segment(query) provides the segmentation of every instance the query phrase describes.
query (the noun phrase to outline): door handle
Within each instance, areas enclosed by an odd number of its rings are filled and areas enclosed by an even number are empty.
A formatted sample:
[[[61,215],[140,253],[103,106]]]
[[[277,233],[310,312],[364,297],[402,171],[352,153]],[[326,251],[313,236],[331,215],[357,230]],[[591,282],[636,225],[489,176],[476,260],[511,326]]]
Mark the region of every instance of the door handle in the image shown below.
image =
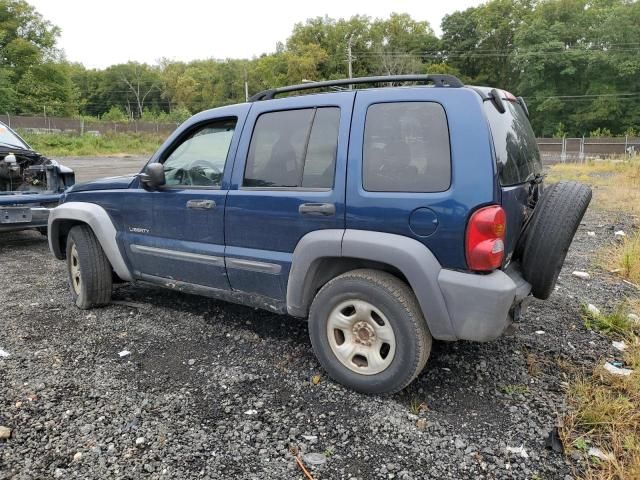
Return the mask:
[[[211,209],[215,207],[216,206],[216,202],[212,200],[189,200],[186,204],[187,208],[196,209]]]
[[[298,210],[300,214],[305,215],[326,216],[330,216],[335,215],[336,211],[335,204],[331,203],[305,203],[300,205]]]

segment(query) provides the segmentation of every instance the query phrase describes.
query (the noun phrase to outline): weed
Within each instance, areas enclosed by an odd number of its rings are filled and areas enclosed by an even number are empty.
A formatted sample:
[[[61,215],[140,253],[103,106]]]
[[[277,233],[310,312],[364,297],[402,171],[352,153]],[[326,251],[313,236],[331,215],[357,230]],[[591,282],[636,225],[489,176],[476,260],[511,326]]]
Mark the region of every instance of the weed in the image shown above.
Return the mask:
[[[605,268],[615,271],[624,278],[633,283],[640,284],[640,231],[637,231],[633,234],[626,237],[621,244],[610,247],[605,251],[601,262]]]
[[[579,437],[573,441],[573,445],[576,449],[584,451],[588,450],[589,446],[588,442],[582,437]]]
[[[627,304],[622,304],[608,314],[590,312],[585,304],[582,307],[582,314],[585,326],[589,329],[597,330],[611,336],[620,336],[625,337],[632,334],[637,327],[628,317],[628,313],[629,309]]]
[[[567,373],[571,373],[575,371],[575,366],[567,359],[559,355],[555,357],[555,362],[559,369],[564,372]]]
[[[520,384],[514,384],[512,385],[505,385],[501,388],[502,392],[509,395],[518,394],[524,394],[529,393],[529,389],[528,386]]]
[[[409,407],[411,413],[415,415],[417,415],[423,412],[428,410],[428,405],[420,400],[417,396],[412,396]]]
[[[539,361],[536,355],[532,353],[527,353],[526,357],[527,369],[530,376],[537,376],[540,372],[540,368]]]

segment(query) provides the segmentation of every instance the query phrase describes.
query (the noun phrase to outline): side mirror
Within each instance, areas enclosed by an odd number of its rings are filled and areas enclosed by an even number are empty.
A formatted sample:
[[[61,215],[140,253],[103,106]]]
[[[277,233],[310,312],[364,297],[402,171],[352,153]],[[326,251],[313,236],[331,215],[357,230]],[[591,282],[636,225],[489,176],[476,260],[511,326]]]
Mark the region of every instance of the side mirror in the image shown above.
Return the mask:
[[[164,166],[160,163],[152,163],[147,165],[143,171],[139,176],[141,183],[150,188],[155,189],[163,186],[166,182],[164,170]]]

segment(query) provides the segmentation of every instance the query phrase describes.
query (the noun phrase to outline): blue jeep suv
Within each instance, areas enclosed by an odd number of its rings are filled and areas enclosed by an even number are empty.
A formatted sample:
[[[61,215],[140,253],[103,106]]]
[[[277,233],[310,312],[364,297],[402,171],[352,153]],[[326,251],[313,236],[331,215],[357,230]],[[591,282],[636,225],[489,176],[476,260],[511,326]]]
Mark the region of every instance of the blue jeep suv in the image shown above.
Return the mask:
[[[578,183],[561,183],[543,190],[542,165],[524,101],[503,90],[463,85],[457,78],[445,75],[385,76],[302,84],[260,92],[245,103],[203,111],[182,124],[155,153],[139,175],[104,179],[72,186],[49,218],[49,246],[56,257],[67,261],[71,294],[79,309],[106,305],[111,299],[112,281],[145,282],[184,292],[205,295],[308,319],[311,343],[318,360],[334,380],[365,393],[390,393],[404,388],[423,370],[434,339],[486,341],[499,337],[521,314],[530,296],[546,299],[551,293],[570,244],[591,197],[590,189]]]

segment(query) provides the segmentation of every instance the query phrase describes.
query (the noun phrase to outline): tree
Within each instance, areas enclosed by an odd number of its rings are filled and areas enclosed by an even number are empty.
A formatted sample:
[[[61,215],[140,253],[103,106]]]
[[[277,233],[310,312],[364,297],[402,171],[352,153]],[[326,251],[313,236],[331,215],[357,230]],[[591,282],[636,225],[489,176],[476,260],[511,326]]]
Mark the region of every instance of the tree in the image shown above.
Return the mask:
[[[640,124],[640,97],[627,94],[640,91],[640,61],[637,54],[640,37],[637,26],[640,21],[640,4],[617,0],[550,0],[538,3],[515,33],[516,53],[513,61],[521,73],[517,89],[528,100],[534,129],[541,134],[551,136],[561,122],[569,135],[581,136],[605,127],[616,134],[622,134],[628,127]]]
[[[378,55],[378,69],[375,73],[390,75],[413,73],[421,72],[424,58],[431,58],[438,48],[439,41],[427,21],[416,21],[406,14],[398,14],[394,13],[386,20],[377,19],[372,23],[370,31],[371,39],[371,51],[374,55]]]
[[[4,111],[16,112],[27,111],[41,111],[43,105],[49,104],[58,111],[68,113],[74,110],[71,104],[74,100],[73,89],[69,82],[65,65],[57,66],[62,62],[62,54],[54,47],[60,30],[44,19],[33,7],[23,0],[0,0],[0,108]]]
[[[157,70],[145,64],[141,64],[136,62],[130,62],[125,65],[120,66],[120,79],[126,86],[133,95],[137,109],[137,117],[142,117],[144,111],[145,103],[152,92],[159,91],[160,81],[160,76]]]
[[[15,103],[17,110],[25,113],[38,114],[44,110],[48,115],[71,116],[78,113],[78,96],[64,63],[48,62],[31,66],[15,85],[16,93]]]
[[[12,68],[18,79],[30,66],[46,61],[52,61],[59,58],[60,52],[54,47],[60,30],[44,19],[33,7],[23,0],[0,0],[0,58],[3,67]]]
[[[124,122],[128,120],[128,118],[124,112],[118,107],[114,105],[108,111],[101,115],[101,120],[111,121],[116,122]]]

